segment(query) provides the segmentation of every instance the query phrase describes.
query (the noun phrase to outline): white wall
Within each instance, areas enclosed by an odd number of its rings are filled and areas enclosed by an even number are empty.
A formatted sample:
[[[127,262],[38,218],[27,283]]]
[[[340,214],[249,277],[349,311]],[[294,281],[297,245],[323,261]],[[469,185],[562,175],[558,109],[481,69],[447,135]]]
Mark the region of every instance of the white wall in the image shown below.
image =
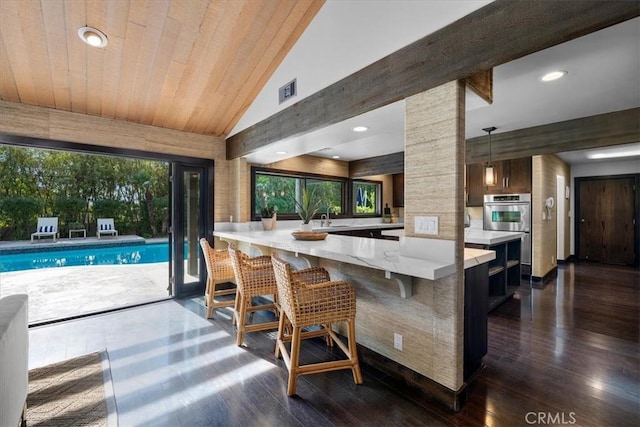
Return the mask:
[[[597,161],[571,165],[571,183],[569,184],[571,188],[571,201],[570,244],[570,254],[575,255],[575,189],[575,177],[605,176],[631,174],[636,174],[640,173],[640,159],[633,159],[631,160],[609,161]]]

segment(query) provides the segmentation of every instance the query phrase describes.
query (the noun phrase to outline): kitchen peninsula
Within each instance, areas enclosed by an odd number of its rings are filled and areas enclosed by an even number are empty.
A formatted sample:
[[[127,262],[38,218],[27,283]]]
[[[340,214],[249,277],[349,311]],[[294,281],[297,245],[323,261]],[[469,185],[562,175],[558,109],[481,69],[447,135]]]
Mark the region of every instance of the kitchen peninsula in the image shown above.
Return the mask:
[[[404,238],[404,242],[329,234],[323,241],[297,241],[291,234],[292,230],[260,231],[223,231],[219,229],[213,233],[215,237],[235,244],[251,256],[275,253],[287,260],[297,269],[312,265],[327,268],[333,280],[346,280],[355,287],[357,298],[356,334],[363,361],[409,381],[412,385],[422,387],[432,396],[453,409],[460,409],[460,398],[467,383],[482,366],[482,357],[486,352],[487,277],[488,265],[495,257],[493,250],[465,249],[463,263],[466,273],[479,270],[465,285],[464,321],[465,326],[459,339],[464,339],[464,356],[459,359],[463,363],[465,385],[462,390],[450,390],[439,377],[442,370],[436,367],[443,362],[438,352],[443,347],[439,337],[446,330],[457,330],[451,323],[454,316],[449,307],[438,306],[435,302],[440,286],[454,286],[437,280],[456,273],[454,242],[434,239]],[[407,256],[402,244],[422,249],[413,256]]]
[[[492,310],[505,301],[513,296],[515,289],[520,286],[521,270],[520,260],[521,256],[521,239],[524,233],[515,232],[489,231],[477,228],[465,228],[465,251],[472,249],[482,249],[494,251],[496,255],[494,259],[490,261],[488,270],[489,284],[488,290],[489,298],[488,311]],[[404,230],[384,230],[381,234],[386,237],[398,239],[404,235]]]

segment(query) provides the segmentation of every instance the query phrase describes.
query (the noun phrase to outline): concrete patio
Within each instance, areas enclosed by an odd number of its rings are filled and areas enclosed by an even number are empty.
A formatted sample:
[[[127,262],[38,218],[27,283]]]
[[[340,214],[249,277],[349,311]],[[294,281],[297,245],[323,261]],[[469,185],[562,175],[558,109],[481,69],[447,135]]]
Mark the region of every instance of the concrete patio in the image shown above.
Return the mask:
[[[29,323],[34,324],[96,312],[163,299],[169,297],[168,287],[169,281],[168,262],[145,264],[99,265],[45,268],[7,272],[0,272],[0,297],[24,292],[29,295]],[[31,241],[0,241],[0,255],[14,253],[26,253],[33,251],[81,248],[166,242],[167,238],[155,239],[145,239],[139,236],[104,237],[98,240],[94,237],[50,240]]]
[[[168,297],[168,262],[163,263],[64,267],[49,268],[0,273],[0,297],[21,293],[29,294],[29,323],[31,324],[69,317],[162,299]]]

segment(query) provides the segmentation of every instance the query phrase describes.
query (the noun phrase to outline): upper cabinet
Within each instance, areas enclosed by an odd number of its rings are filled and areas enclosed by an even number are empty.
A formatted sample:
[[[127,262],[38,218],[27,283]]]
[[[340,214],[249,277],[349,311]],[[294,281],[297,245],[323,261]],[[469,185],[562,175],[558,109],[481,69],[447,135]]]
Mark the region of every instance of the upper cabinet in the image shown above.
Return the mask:
[[[404,173],[399,173],[397,174],[393,174],[393,207],[404,207]]]
[[[465,185],[466,189],[466,206],[472,207],[481,206],[483,205],[483,197],[485,192],[485,188],[483,185],[483,163],[476,163],[472,164],[466,165],[466,181]]]
[[[532,185],[532,157],[526,157],[524,158],[512,159],[503,161],[503,173],[501,179],[498,180],[498,188],[502,183],[502,190],[497,192],[498,193],[506,192],[511,193],[531,193]],[[497,194],[492,191],[488,194]]]
[[[466,165],[466,183],[467,199],[466,204],[471,207],[483,205],[483,199],[485,194],[501,194],[524,193],[530,193],[532,188],[532,158],[529,157],[493,162],[496,171],[497,181],[497,185],[493,186],[483,186],[483,169],[484,163],[477,163]]]

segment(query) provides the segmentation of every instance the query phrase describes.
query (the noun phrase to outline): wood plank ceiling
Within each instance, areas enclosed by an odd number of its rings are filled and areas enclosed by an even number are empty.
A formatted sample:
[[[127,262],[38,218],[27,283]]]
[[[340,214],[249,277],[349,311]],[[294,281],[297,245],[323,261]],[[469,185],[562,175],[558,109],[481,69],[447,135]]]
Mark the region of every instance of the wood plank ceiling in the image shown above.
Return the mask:
[[[68,111],[203,134],[221,136],[229,133],[321,7],[325,0],[1,0],[0,8],[0,99]],[[84,26],[92,26],[107,34],[109,42],[104,49],[87,46],[77,35],[77,29]]]

